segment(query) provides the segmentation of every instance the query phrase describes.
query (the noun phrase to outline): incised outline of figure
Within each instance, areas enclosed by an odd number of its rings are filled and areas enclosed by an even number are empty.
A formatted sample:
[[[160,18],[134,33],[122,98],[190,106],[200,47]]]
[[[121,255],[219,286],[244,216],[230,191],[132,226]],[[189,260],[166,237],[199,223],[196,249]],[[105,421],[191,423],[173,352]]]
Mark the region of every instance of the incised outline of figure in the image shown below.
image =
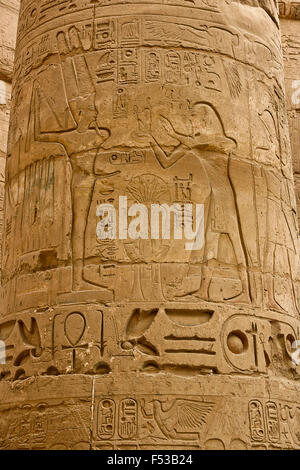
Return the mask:
[[[97,123],[98,111],[95,105],[96,92],[92,80],[87,62],[83,52],[77,29],[71,26],[69,35],[76,39],[77,53],[79,48],[80,54],[75,56],[70,55],[70,49],[64,32],[58,32],[57,39],[64,88],[68,103],[68,107],[65,111],[74,121],[73,128],[56,132],[45,132],[41,131],[40,113],[41,93],[37,80],[33,88],[33,97],[35,112],[35,141],[60,143],[64,148],[70,161],[72,169],[72,181],[71,186],[73,215],[72,238],[73,286],[73,290],[91,289],[91,285],[83,280],[84,246],[84,236],[90,203],[96,179],[94,172],[94,162],[100,148],[110,135],[109,129],[99,127]],[[105,178],[112,175],[102,174]]]
[[[209,289],[213,274],[213,261],[218,259],[218,251],[221,234],[227,234],[233,246],[242,286],[242,293],[230,300],[234,302],[250,303],[249,283],[248,279],[246,255],[243,247],[238,214],[234,192],[228,173],[229,158],[230,154],[236,147],[234,139],[227,137],[218,111],[209,103],[200,101],[193,104],[191,111],[191,118],[193,130],[191,135],[185,135],[175,130],[174,126],[168,118],[161,115],[161,121],[167,134],[179,142],[176,148],[168,156],[162,146],[153,135],[148,134],[150,144],[161,166],[166,169],[174,165],[184,157],[191,155],[196,156],[201,165],[201,171],[206,174],[210,187],[209,205],[206,220],[206,229],[204,254],[202,268],[202,276],[200,288],[194,294],[204,300],[209,300]]]

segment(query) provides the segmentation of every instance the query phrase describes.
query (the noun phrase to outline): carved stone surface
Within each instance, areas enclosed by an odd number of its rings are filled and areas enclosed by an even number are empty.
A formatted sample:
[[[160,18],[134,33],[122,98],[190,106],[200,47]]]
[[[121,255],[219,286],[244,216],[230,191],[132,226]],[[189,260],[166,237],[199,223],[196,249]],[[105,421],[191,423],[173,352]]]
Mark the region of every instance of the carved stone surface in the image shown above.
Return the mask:
[[[14,53],[15,44],[17,32],[17,25],[19,5],[19,0],[0,0],[0,70],[0,79],[3,79],[8,82],[11,82],[13,73]]]
[[[203,449],[300,448],[298,370],[292,359],[294,341],[299,338],[298,231],[290,144],[285,100],[283,66],[278,15],[274,0],[156,0],[152,1],[22,0],[17,45],[7,174],[0,335],[6,349],[6,363],[0,366],[1,415],[0,448],[67,449]],[[182,240],[101,240],[97,235],[97,208],[101,203],[117,205],[121,196],[127,196],[129,204],[204,204],[204,248],[188,252]]]
[[[294,1],[292,0],[279,0],[278,3],[280,18],[291,19],[295,20],[300,19],[300,4],[299,0]]]
[[[0,261],[1,259],[1,242],[3,219],[4,186],[5,174],[5,165],[7,146],[9,115],[10,106],[11,88],[14,54],[14,50],[17,31],[17,25],[19,2],[18,0],[0,0]],[[0,284],[1,282],[1,260],[0,262]]]
[[[298,211],[298,217],[300,213],[300,21],[300,1],[295,2],[280,2],[281,25],[283,49],[285,72],[286,89],[287,103],[292,149],[294,173]]]

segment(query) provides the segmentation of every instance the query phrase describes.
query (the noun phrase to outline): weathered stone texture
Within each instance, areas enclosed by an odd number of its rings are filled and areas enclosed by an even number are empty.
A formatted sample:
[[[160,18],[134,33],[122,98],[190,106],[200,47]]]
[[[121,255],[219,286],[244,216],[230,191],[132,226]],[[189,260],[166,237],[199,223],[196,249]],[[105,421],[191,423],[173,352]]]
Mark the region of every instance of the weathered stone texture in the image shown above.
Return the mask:
[[[11,82],[12,80],[14,57],[14,51],[17,32],[17,23],[19,7],[19,0],[0,0],[0,79],[4,79],[6,81]]]
[[[11,84],[13,71],[14,51],[17,31],[17,27],[19,0],[0,0],[0,260],[1,258],[1,246],[3,217],[4,187],[6,154],[7,150],[7,141],[11,92]],[[1,262],[0,264],[0,284],[1,282]]]
[[[290,142],[285,100],[283,65],[278,14],[274,0],[118,0],[36,1],[22,0],[15,63],[13,101],[7,167],[3,280],[0,302],[0,338],[6,346],[6,363],[0,367],[1,418],[0,447],[26,449],[84,448],[91,449],[245,449],[300,448],[298,367],[293,359],[293,344],[299,334],[299,241]],[[204,245],[187,252],[184,239],[101,239],[95,229],[101,220],[96,208],[101,204],[118,205],[120,196],[127,196],[129,205],[176,204],[203,204],[205,237]]]
[[[286,1],[280,2],[281,25],[285,73],[287,105],[291,138],[292,151],[293,157],[294,176],[296,188],[296,192],[298,211],[298,217],[300,213],[300,1]]]

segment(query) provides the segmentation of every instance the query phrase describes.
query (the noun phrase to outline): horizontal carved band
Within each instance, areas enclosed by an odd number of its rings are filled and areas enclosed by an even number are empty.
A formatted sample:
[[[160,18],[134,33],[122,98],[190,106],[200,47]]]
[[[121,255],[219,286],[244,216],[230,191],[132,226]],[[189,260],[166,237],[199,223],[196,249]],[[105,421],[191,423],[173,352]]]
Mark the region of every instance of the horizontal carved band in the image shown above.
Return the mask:
[[[279,8],[279,13],[281,18],[300,20],[300,2],[298,1],[294,2],[280,1],[278,2]]]

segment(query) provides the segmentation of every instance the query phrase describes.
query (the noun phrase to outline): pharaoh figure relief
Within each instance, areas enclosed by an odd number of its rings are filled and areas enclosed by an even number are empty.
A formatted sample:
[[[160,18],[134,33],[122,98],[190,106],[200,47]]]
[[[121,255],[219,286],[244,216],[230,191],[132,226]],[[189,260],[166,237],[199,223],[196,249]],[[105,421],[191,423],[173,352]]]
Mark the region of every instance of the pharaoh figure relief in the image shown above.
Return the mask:
[[[22,0],[20,12],[13,91],[13,101],[7,162],[3,246],[0,337],[7,353],[0,367],[0,449],[203,449],[300,448],[300,407],[297,388],[298,369],[294,343],[299,339],[299,253],[297,215],[285,99],[282,51],[277,6],[275,0],[127,0]],[[112,219],[131,224],[133,215],[120,204],[126,198],[127,209],[133,206],[150,213],[154,205],[170,209],[170,224],[182,229],[182,220],[176,218],[176,209],[202,207],[203,243],[188,243],[181,237],[163,236],[163,226],[157,237],[141,236],[150,227],[139,227],[138,236],[100,236],[98,228],[104,221],[99,207],[114,208]],[[195,226],[194,211],[189,213],[190,225]]]

